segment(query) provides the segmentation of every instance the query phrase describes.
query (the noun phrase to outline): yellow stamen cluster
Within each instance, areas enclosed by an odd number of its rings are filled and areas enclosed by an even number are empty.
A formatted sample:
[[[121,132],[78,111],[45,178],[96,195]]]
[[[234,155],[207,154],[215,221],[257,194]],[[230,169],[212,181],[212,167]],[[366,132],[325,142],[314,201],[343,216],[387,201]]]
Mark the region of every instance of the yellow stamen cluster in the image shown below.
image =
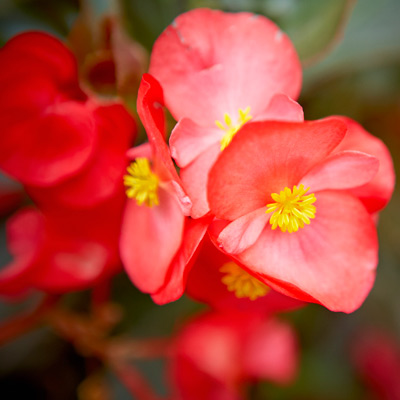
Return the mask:
[[[303,228],[305,224],[310,224],[310,219],[315,218],[316,208],[313,204],[316,200],[316,198],[314,194],[305,195],[310,188],[304,189],[304,185],[301,184],[297,189],[296,184],[291,191],[287,186],[280,194],[274,193],[271,194],[272,199],[277,202],[268,204],[267,207],[266,213],[274,212],[270,219],[270,223],[273,230],[279,227],[283,233],[287,231],[290,233],[298,231],[299,228]]]
[[[255,300],[259,297],[265,296],[269,292],[269,287],[264,284],[260,281],[241,268],[234,262],[229,262],[220,267],[220,272],[227,274],[223,276],[222,281],[227,287],[228,290],[235,293],[236,297],[241,298],[250,298],[251,300]]]
[[[247,122],[253,118],[250,114],[249,116],[250,108],[249,106],[245,110],[239,109],[238,114],[239,112],[239,117],[237,121],[237,124],[233,124],[232,119],[228,113],[224,113],[224,119],[225,125],[219,121],[215,121],[217,127],[227,132],[226,133],[221,140],[221,151],[225,149],[229,145],[232,140],[234,136],[243,125]]]
[[[140,206],[144,204],[149,207],[157,206],[159,204],[159,200],[157,192],[159,182],[158,178],[151,170],[149,162],[147,158],[137,158],[127,169],[129,175],[124,175],[124,183],[127,188],[126,192],[127,198],[135,198],[138,205]]]

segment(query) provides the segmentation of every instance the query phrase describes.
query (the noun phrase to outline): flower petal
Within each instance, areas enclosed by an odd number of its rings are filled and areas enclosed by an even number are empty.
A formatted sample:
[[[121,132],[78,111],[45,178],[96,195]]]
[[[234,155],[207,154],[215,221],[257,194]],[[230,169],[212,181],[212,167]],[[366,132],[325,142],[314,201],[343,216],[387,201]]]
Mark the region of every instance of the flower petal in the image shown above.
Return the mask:
[[[265,213],[265,207],[263,207],[238,218],[230,223],[220,234],[217,240],[228,254],[235,254],[240,253],[255,243],[268,221],[271,215]]]
[[[303,177],[300,182],[306,187],[310,187],[312,192],[328,189],[348,189],[363,185],[369,182],[377,173],[379,166],[379,161],[374,157],[361,152],[351,151],[344,151],[333,154],[324,161],[316,166]]]
[[[181,245],[184,226],[184,216],[175,196],[159,187],[159,196],[160,204],[151,208],[146,206],[138,206],[134,200],[127,201],[126,208],[121,230],[120,248],[122,261],[125,269],[135,285],[144,292],[155,293],[165,284],[170,265]]]
[[[269,121],[249,122],[237,133],[229,146],[223,151],[210,171],[208,186],[208,199],[211,211],[218,218],[229,220],[233,220],[266,205],[269,201],[271,193],[278,193],[286,187],[293,187],[313,167],[321,161],[335,148],[345,135],[346,127],[342,122],[331,118],[317,121],[297,123]]]
[[[308,226],[294,233],[283,232],[266,227],[255,244],[237,257],[243,264],[267,280],[270,276],[275,282],[272,287],[286,294],[299,298],[296,288],[301,290],[332,311],[352,312],[358,308],[367,296],[374,282],[378,248],[376,231],[372,219],[358,199],[344,192],[325,191],[318,193],[316,218]]]
[[[186,117],[200,125],[213,126],[215,121],[222,119],[225,112],[235,116],[239,109],[250,106],[252,113],[257,114],[263,109],[275,93],[281,92],[297,99],[301,83],[301,68],[295,49],[287,37],[268,19],[248,13],[225,13],[217,10],[197,9],[181,15],[163,32],[154,44],[150,64],[150,73],[159,80],[163,88],[167,106],[176,120]]]
[[[390,153],[384,143],[378,138],[369,133],[360,125],[349,118],[343,117],[336,117],[347,124],[348,131],[344,139],[335,150],[335,152],[346,150],[357,150],[375,156],[379,161],[379,169],[377,174],[372,180],[361,187],[350,190],[352,193],[359,198],[371,213],[378,211],[386,205],[391,197],[394,188],[395,180],[395,174],[393,164]]]
[[[207,229],[210,219],[206,217],[204,218],[195,220],[187,218],[185,221],[185,226],[183,234],[183,239],[181,245],[170,266],[166,283],[158,292],[152,295],[153,301],[158,304],[165,304],[177,300],[184,293],[187,277],[191,269],[193,262],[193,257]]]
[[[177,123],[171,134],[170,141],[170,147],[172,156],[180,167],[185,167],[199,156],[212,145],[219,143],[223,132],[218,128],[203,127],[198,125],[190,119],[184,118]]]

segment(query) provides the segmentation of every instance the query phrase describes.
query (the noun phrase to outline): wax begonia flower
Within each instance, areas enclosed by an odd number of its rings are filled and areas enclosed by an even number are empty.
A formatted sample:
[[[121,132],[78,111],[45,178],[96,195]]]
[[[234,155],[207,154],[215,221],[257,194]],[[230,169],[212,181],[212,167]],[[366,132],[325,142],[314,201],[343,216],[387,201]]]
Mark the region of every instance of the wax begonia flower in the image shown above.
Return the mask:
[[[13,37],[0,51],[0,77],[2,89],[0,96],[1,109],[0,118],[3,127],[0,139],[0,165],[3,170],[24,184],[44,186],[53,184],[72,174],[84,165],[92,154],[95,145],[94,122],[92,113],[88,113],[85,106],[87,97],[79,87],[76,63],[72,53],[57,39],[47,34],[38,32],[27,32]]]
[[[288,384],[293,380],[297,372],[298,356],[298,347],[295,333],[289,325],[274,318],[264,318],[257,314],[239,312],[207,313],[196,317],[184,326],[175,339],[175,344],[171,357],[170,373],[171,381],[174,385],[174,398],[182,400],[195,400],[199,399],[220,400],[237,400],[245,398],[246,384],[260,380],[266,380],[279,384]]]
[[[175,300],[183,294],[187,271],[192,257],[208,226],[208,220],[191,220],[185,216],[190,212],[191,203],[184,191],[178,175],[173,164],[165,138],[165,122],[162,90],[158,82],[150,75],[144,74],[139,91],[138,102],[138,112],[146,130],[150,142],[128,151],[128,156],[133,160],[125,177],[126,191],[128,198],[124,214],[120,241],[121,257],[126,271],[133,282],[143,292],[150,293],[154,301],[161,304]]]
[[[202,302],[221,312],[238,310],[243,311],[257,312],[268,315],[274,312],[290,310],[303,306],[305,303],[283,295],[271,289],[255,277],[242,265],[217,249],[207,235],[203,240],[202,246],[192,269],[189,274],[185,293],[194,299]]]
[[[73,55],[62,42],[46,33],[28,32],[13,37],[0,51],[0,80],[3,89],[0,95],[2,131],[0,138],[0,168],[26,186],[34,199],[42,197],[49,198],[68,206],[91,206],[109,198],[123,189],[121,182],[124,169],[124,154],[132,143],[136,129],[134,119],[120,102],[103,102],[84,93],[79,86],[76,62]],[[119,135],[113,134],[117,128]]]
[[[225,13],[217,10],[197,9],[181,15],[163,32],[154,44],[150,64],[150,72],[160,83],[163,88],[167,107],[178,122],[171,135],[170,141],[171,153],[181,170],[181,178],[193,203],[192,216],[196,218],[206,214],[209,210],[206,193],[208,172],[218,156],[228,145],[241,126],[251,120],[270,119],[293,121],[302,121],[303,115],[301,107],[291,99],[296,99],[299,93],[301,84],[301,68],[295,49],[287,37],[268,19],[248,13]]]
[[[39,187],[27,186],[27,190],[30,196],[39,204],[45,203],[49,201],[71,207],[88,208],[119,195],[124,191],[122,179],[125,172],[126,162],[126,152],[129,148],[136,133],[136,125],[134,119],[123,104],[114,102],[106,105],[93,104],[93,115],[96,122],[96,142],[95,152],[84,167],[75,175],[49,187]]]
[[[299,123],[275,122],[251,122],[245,125],[220,156],[210,173],[208,193],[212,214],[226,222],[219,223],[219,229],[211,229],[215,241],[263,282],[282,293],[301,300],[319,303],[334,311],[352,312],[361,305],[373,285],[377,263],[377,252],[378,246],[375,226],[370,214],[358,197],[351,191],[370,182],[378,171],[379,161],[374,157],[358,151],[334,151],[346,136],[347,126],[340,119],[328,118],[324,120]]]
[[[7,222],[7,236],[10,252],[13,257],[11,262],[2,268],[0,275],[0,294],[10,296],[23,294],[32,289],[37,289],[52,293],[61,293],[88,288],[110,277],[122,269],[119,257],[118,242],[123,206],[125,200],[124,196],[119,196],[90,209],[77,210],[63,209],[58,206],[41,211],[33,208],[22,209]]]

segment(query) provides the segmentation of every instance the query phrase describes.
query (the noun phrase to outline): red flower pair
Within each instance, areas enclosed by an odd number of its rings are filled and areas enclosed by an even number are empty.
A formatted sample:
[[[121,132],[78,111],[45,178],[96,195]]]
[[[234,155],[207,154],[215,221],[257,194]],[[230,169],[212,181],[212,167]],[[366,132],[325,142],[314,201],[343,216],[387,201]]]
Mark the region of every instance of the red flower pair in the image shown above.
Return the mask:
[[[214,218],[208,230],[215,245],[240,264],[240,268],[260,283],[297,299],[319,303],[334,311],[352,312],[360,306],[373,285],[377,263],[376,213],[386,205],[393,190],[394,174],[390,156],[384,144],[347,118],[337,117],[303,123],[301,107],[290,98],[298,95],[300,84],[300,69],[298,59],[288,39],[268,20],[245,13],[231,14],[208,10],[194,10],[177,18],[155,43],[149,72],[159,81],[164,92],[165,104],[178,122],[170,138],[171,153],[180,168],[181,181],[177,178],[164,178],[158,173],[158,182],[174,183],[177,200],[183,187],[192,202],[191,217]],[[145,232],[149,239],[143,242],[142,259],[133,261],[140,238],[139,232],[131,236],[134,251],[123,234],[122,248],[126,267],[138,287],[153,294],[173,281],[181,286],[172,295],[164,297],[162,302],[174,300],[183,291],[193,252],[201,233],[194,239],[187,235],[182,226],[193,221],[183,217],[188,210],[167,212],[166,200],[158,199],[160,204],[150,200],[152,207],[141,213],[152,214],[152,225],[144,222],[134,227],[137,216],[124,228]],[[162,103],[160,96],[142,96],[138,106],[155,154],[159,145],[171,170],[172,166],[161,132],[153,117]],[[170,254],[161,262],[142,261],[153,251],[151,237],[155,237],[159,254]],[[143,81],[149,93],[153,90],[161,93],[158,83],[148,74]],[[185,253],[185,257],[178,267],[172,265],[171,259]],[[137,189],[129,188],[139,202]],[[184,250],[189,242],[190,252]],[[172,227],[162,231],[161,226]],[[159,194],[165,193],[159,186]]]

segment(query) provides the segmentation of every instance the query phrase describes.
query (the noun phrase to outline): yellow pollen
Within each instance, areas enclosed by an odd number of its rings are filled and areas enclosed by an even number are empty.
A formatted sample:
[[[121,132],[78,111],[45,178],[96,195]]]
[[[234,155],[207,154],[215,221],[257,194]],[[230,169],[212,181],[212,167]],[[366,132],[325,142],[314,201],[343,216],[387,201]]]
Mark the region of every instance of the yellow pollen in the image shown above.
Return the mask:
[[[273,230],[279,227],[283,233],[287,231],[290,233],[298,231],[299,228],[304,228],[304,224],[310,224],[310,219],[315,218],[316,208],[313,204],[316,200],[315,194],[305,195],[310,188],[304,189],[304,185],[301,184],[297,189],[296,184],[291,191],[287,186],[280,194],[276,193],[271,194],[272,199],[277,202],[268,204],[267,207],[266,213],[274,212],[270,219],[270,223]]]
[[[226,133],[221,140],[221,151],[223,151],[230,143],[235,135],[242,126],[247,122],[253,118],[250,114],[249,116],[250,108],[249,106],[245,110],[239,109],[238,113],[239,117],[236,125],[233,124],[232,119],[228,113],[224,113],[224,119],[225,125],[218,120],[214,122],[217,126],[217,127],[227,132]]]
[[[124,175],[124,185],[127,187],[126,192],[127,198],[136,198],[136,203],[140,206],[144,204],[149,207],[157,206],[159,204],[159,200],[157,192],[159,182],[158,178],[151,170],[149,162],[147,158],[137,158],[127,169],[129,175]]]
[[[236,297],[241,298],[250,298],[250,300],[255,300],[259,297],[265,296],[269,292],[269,287],[251,275],[243,269],[239,267],[236,263],[232,262],[228,262],[220,268],[220,272],[225,273],[225,274],[222,278],[222,282],[226,285],[228,290],[235,293]]]

